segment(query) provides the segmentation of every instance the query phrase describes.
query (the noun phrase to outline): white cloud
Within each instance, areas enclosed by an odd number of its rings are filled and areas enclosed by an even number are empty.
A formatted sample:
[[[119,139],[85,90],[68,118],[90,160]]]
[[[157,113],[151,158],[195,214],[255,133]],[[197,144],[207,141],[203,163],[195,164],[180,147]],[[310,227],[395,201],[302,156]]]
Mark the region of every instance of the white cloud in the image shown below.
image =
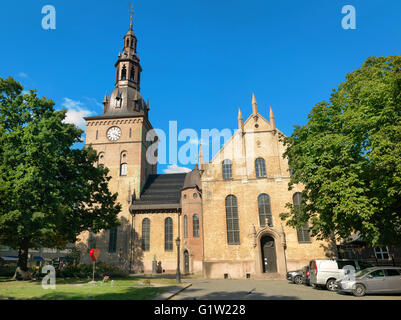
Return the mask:
[[[91,115],[92,111],[89,110],[85,108],[85,107],[80,101],[76,101],[68,98],[64,98],[64,103],[63,101],[62,106],[66,108],[67,110],[66,118],[64,120],[65,123],[75,124],[77,126],[83,129],[85,129],[86,124],[84,118]]]
[[[164,173],[168,174],[179,173],[186,173],[191,171],[191,169],[184,167],[180,167],[174,164],[172,165],[170,165],[166,170],[165,168]]]
[[[26,79],[30,77],[25,73],[23,72],[19,72],[17,75],[18,77]]]

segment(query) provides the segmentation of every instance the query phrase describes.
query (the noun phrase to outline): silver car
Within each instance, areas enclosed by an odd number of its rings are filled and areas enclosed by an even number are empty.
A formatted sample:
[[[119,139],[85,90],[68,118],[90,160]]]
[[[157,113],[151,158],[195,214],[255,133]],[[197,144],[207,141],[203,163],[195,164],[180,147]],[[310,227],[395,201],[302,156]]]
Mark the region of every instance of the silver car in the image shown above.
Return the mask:
[[[401,293],[401,268],[397,267],[371,267],[357,272],[353,275],[350,275],[343,279],[336,282],[338,292],[352,293],[354,295],[360,297],[368,293]]]

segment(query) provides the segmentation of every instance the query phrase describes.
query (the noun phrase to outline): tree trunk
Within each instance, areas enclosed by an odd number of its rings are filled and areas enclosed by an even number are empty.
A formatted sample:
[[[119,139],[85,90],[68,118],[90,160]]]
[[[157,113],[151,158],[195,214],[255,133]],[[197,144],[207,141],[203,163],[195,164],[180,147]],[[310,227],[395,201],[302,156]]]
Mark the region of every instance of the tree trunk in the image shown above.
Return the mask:
[[[14,275],[12,279],[16,280],[18,275],[20,275],[21,276],[23,280],[27,280],[31,279],[31,275],[28,270],[28,255],[29,245],[28,241],[23,241],[20,245],[20,247],[18,251],[18,261],[16,270]]]

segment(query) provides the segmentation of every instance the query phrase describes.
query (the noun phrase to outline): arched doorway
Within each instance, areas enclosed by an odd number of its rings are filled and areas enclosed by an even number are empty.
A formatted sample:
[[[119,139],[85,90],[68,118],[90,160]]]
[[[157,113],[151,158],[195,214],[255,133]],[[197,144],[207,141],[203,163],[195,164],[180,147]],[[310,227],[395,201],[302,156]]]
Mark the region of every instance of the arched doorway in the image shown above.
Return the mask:
[[[277,271],[276,251],[274,238],[270,236],[263,236],[261,239],[261,253],[262,259],[263,273],[276,273]]]
[[[187,250],[185,250],[184,253],[184,274],[187,275],[190,273],[189,268],[189,254]]]

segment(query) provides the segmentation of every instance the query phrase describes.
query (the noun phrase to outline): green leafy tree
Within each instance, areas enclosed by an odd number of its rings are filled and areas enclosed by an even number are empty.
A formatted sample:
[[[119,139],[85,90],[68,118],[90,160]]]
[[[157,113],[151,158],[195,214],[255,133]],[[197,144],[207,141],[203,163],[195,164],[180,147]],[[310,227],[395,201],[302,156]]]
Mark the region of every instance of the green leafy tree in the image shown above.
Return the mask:
[[[287,148],[284,157],[288,158],[292,174],[289,186],[290,190],[294,184],[302,184],[305,188],[303,195],[303,204],[295,209],[292,204],[287,204],[288,212],[281,214],[282,219],[288,219],[287,225],[300,227],[310,221],[312,234],[321,239],[333,236],[338,239],[345,239],[357,232],[370,245],[400,245],[401,239],[401,55],[388,57],[371,57],[366,60],[362,67],[348,74],[345,82],[341,83],[337,90],[333,89],[329,102],[318,103],[309,114],[307,124],[303,126],[296,126],[292,136],[281,138]]]
[[[98,159],[96,151],[90,147],[79,149],[71,148],[75,143],[82,142],[81,137],[84,131],[71,124],[64,123],[67,110],[55,111],[54,102],[45,98],[38,98],[35,90],[30,90],[29,94],[22,94],[23,87],[11,77],[7,79],[0,78],[0,243],[18,250],[18,266],[23,272],[27,270],[28,249],[41,247],[64,248],[67,243],[73,243],[82,231],[91,230],[96,233],[102,229],[108,229],[118,225],[117,216],[121,209],[120,204],[116,204],[117,194],[111,194],[108,188],[109,177],[107,168],[94,166]]]

